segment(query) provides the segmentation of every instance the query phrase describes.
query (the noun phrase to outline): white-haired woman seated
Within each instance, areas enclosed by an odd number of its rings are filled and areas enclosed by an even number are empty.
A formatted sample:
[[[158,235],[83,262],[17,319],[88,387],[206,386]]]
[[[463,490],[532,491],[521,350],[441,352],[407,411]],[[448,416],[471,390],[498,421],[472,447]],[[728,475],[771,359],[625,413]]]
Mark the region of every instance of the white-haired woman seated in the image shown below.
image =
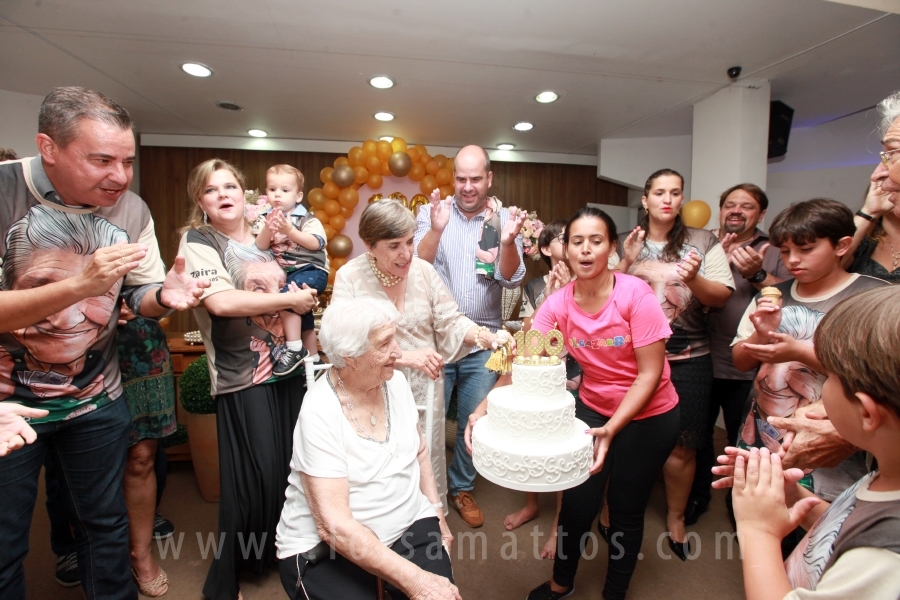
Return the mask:
[[[394,600],[460,600],[457,588],[453,585],[449,549],[452,539],[435,486],[427,445],[418,427],[418,413],[406,378],[394,365],[402,353],[395,339],[396,307],[385,301],[367,298],[335,302],[324,311],[318,340],[334,366],[307,391],[294,433],[294,445],[286,499],[277,531],[276,543],[283,586],[293,600],[376,599],[381,582]]]

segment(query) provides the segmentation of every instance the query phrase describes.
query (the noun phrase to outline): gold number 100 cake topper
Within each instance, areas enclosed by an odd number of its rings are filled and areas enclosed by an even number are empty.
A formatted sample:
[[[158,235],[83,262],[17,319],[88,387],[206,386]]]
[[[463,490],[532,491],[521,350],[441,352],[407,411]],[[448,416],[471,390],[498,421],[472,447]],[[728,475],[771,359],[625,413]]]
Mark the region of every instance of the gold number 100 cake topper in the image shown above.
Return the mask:
[[[560,363],[559,355],[564,351],[564,339],[562,333],[558,330],[554,329],[544,334],[538,330],[532,329],[526,333],[521,331],[517,332],[514,336],[518,350],[518,354],[514,362],[518,364],[533,365],[555,365]],[[545,353],[549,356],[541,357],[541,353]]]

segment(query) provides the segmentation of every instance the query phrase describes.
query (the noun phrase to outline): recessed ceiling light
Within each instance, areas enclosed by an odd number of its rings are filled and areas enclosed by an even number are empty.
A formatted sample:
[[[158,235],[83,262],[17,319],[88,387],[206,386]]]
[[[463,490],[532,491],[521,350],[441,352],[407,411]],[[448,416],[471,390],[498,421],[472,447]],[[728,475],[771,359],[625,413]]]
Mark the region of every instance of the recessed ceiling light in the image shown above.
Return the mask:
[[[394,86],[394,81],[390,78],[386,76],[375,76],[370,79],[369,82],[373,87],[380,89],[388,89]]]
[[[507,143],[500,143],[502,144],[498,144],[497,149],[506,151],[511,150],[515,147],[513,144]]]
[[[533,128],[533,124],[529,122],[518,122],[514,127],[515,130],[520,131],[528,131],[532,129]]]
[[[534,99],[540,103],[549,103],[553,102],[557,100],[559,96],[555,92],[551,91],[545,91],[538,94]]]
[[[203,64],[188,62],[181,65],[183,71],[190,75],[197,77],[208,77],[212,75],[212,70]]]
[[[394,138],[391,136],[383,136],[379,138],[380,140],[381,141],[392,142]]]
[[[247,132],[250,136],[254,137],[261,138],[267,137],[267,132],[263,130],[259,129],[251,129]]]
[[[377,120],[386,122],[394,120],[394,114],[387,112],[378,112],[373,115]]]
[[[216,102],[216,106],[223,109],[231,111],[238,111],[242,110],[242,107],[236,103],[228,101],[220,101]]]

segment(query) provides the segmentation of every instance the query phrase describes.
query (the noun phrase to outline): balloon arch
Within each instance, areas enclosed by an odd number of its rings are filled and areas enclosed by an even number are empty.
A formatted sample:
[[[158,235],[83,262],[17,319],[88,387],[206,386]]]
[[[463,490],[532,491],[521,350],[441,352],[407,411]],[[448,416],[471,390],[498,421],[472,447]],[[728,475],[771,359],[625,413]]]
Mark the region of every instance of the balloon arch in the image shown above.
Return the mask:
[[[318,174],[323,186],[310,189],[307,200],[315,217],[320,220],[326,233],[331,269],[329,276],[329,284],[333,283],[335,274],[348,260],[353,251],[353,240],[341,232],[354,216],[354,211],[360,200],[359,189],[380,190],[384,183],[384,177],[404,178],[419,185],[420,192],[407,201],[406,196],[398,192],[388,196],[400,200],[413,211],[428,201],[428,196],[436,188],[440,188],[442,198],[453,194],[452,178],[453,168],[453,159],[441,154],[431,157],[424,145],[409,146],[403,138],[396,137],[391,142],[367,140],[360,146],[353,146],[347,154],[336,159],[333,167],[326,167]],[[374,194],[367,200],[371,202],[381,198],[382,194]]]

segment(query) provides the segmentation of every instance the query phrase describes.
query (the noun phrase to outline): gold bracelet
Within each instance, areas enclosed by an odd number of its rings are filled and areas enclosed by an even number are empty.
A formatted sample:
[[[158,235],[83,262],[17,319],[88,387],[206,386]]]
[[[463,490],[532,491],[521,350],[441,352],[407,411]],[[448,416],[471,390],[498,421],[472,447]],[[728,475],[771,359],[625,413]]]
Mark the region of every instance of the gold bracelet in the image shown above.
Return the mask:
[[[475,344],[478,349],[483,350],[489,349],[481,342],[480,337],[481,332],[483,331],[487,332],[489,330],[484,326],[480,326],[476,332],[475,337]]]

